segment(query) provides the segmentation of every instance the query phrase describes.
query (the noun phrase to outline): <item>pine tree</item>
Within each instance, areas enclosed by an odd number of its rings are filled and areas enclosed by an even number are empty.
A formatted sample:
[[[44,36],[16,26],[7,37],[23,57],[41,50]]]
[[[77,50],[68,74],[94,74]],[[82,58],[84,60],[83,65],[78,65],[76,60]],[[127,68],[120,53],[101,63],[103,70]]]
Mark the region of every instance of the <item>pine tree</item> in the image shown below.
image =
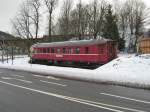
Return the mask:
[[[105,38],[114,40],[118,42],[118,46],[119,50],[122,50],[124,47],[124,43],[125,41],[124,40],[120,38],[119,33],[119,31],[117,25],[117,19],[115,15],[113,15],[112,11],[112,7],[110,4],[107,9],[107,11],[105,15],[104,25],[103,30],[103,37]]]

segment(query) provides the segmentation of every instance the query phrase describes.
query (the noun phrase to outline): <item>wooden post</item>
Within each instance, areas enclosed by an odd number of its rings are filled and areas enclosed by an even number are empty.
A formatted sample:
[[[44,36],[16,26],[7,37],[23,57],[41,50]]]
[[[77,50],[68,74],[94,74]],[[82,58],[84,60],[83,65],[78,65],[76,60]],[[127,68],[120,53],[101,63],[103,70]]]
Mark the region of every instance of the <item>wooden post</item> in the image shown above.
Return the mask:
[[[2,63],[4,63],[4,40],[3,38],[2,45]]]
[[[8,62],[8,48],[7,50],[7,64]]]
[[[14,50],[12,45],[12,64],[13,66],[14,54]]]

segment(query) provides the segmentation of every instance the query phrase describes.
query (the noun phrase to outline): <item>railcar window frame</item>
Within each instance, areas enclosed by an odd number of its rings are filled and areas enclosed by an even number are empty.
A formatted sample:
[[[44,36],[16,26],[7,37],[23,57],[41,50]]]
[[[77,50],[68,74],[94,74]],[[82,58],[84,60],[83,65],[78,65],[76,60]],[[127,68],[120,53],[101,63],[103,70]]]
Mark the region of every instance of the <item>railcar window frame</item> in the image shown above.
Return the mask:
[[[71,48],[68,48],[68,54],[73,54],[73,48],[69,47]]]
[[[40,49],[38,47],[37,49],[37,53],[40,53]]]
[[[67,52],[66,53],[67,49],[65,48],[63,48],[63,54],[66,54]]]
[[[34,51],[34,53],[37,53],[37,48],[35,48]]]
[[[85,47],[85,54],[89,54],[89,47]]]
[[[47,48],[47,53],[50,53],[50,48]]]
[[[100,54],[103,54],[104,52],[104,48],[102,47],[100,47]]]
[[[76,47],[75,52],[76,54],[80,54],[80,47]]]
[[[43,48],[43,53],[47,53],[47,48]]]
[[[98,46],[99,54],[104,54],[105,52],[105,45],[103,44]]]
[[[37,53],[37,48],[34,48],[32,53]]]
[[[40,49],[40,53],[43,53],[43,49],[41,47]]]
[[[55,48],[51,48],[51,53],[55,53]]]
[[[60,54],[61,52],[61,48],[57,48],[57,53]]]

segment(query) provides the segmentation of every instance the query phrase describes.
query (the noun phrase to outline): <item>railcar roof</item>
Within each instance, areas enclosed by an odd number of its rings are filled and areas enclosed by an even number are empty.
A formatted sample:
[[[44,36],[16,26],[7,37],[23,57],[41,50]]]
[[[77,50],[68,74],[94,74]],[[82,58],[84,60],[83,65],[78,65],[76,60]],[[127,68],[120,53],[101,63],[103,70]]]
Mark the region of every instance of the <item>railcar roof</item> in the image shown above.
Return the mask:
[[[112,40],[105,39],[101,40],[87,40],[73,41],[69,41],[59,42],[45,43],[38,43],[33,45],[32,47],[53,47],[68,46],[75,46],[86,45],[101,44],[107,43],[109,41],[114,41]]]

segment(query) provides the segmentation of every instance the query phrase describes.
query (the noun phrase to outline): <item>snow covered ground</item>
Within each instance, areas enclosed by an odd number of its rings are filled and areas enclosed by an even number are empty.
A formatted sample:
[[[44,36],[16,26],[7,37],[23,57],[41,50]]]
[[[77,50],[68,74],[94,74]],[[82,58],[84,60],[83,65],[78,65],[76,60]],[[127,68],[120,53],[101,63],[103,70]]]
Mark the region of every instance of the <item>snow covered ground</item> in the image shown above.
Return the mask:
[[[137,86],[150,86],[150,55],[146,54],[148,55],[142,55],[138,56],[132,55],[122,55],[118,58],[103,66],[95,70],[96,72],[101,73],[107,73],[108,75],[109,76],[104,76],[105,78],[106,79],[110,81],[118,82],[126,84],[133,84]]]
[[[139,87],[150,88],[150,55],[145,55],[135,56],[134,54],[132,55],[123,55],[123,54],[118,56],[120,57],[116,59],[107,64],[100,67],[94,70],[81,69],[77,68],[58,67],[52,66],[40,65],[34,64],[30,64],[28,63],[29,59],[26,55],[22,58],[16,58],[13,63],[13,66],[11,61],[10,59],[8,64],[6,61],[4,63],[0,63],[0,68],[6,68],[18,70],[22,70],[31,72],[35,73],[39,73],[45,75],[53,75],[53,76],[69,78],[74,79],[89,81],[98,82],[103,82],[107,83],[123,85],[135,87]]]

